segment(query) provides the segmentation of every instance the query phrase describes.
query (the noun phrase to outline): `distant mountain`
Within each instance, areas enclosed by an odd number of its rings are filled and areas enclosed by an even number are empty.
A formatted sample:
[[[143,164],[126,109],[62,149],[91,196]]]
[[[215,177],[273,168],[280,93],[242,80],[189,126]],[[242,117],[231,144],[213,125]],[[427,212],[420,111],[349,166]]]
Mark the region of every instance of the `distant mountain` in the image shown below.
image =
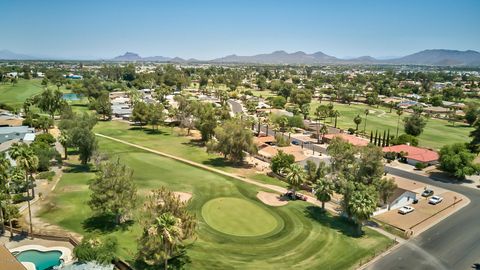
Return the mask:
[[[22,54],[18,54],[10,51],[8,50],[0,50],[0,60],[31,60],[38,59],[38,57],[31,56]]]
[[[206,61],[198,60],[193,58],[185,59],[178,57],[153,56],[147,57],[141,57],[138,53],[128,52],[107,61],[114,61],[125,62],[131,61],[185,63],[193,63],[197,62],[204,63],[261,64],[293,64],[315,65],[330,64],[342,64],[346,65],[361,64],[370,64],[417,65],[454,66],[480,66],[480,53],[472,50],[463,51],[439,49],[431,49],[418,52],[407,56],[389,59],[377,59],[370,56],[364,56],[353,58],[343,59],[328,55],[320,51],[310,54],[300,51],[289,53],[281,50],[270,53],[260,54],[249,56],[241,56],[233,54],[224,57]],[[44,60],[48,59],[55,60],[55,58],[39,56],[34,56],[14,53],[8,50],[0,50],[0,60]]]
[[[118,56],[112,59],[114,61],[138,61],[142,60],[142,56],[141,58],[138,54],[130,52],[126,52],[125,54]]]
[[[312,54],[307,54],[304,52],[300,51],[292,53],[288,53],[284,51],[276,51],[269,54],[260,54],[252,56],[243,56],[231,55],[224,57],[211,60],[210,62],[217,63],[244,63],[267,64],[313,64],[332,63],[336,63],[341,59],[331,56],[327,55],[321,52],[317,52]]]
[[[407,64],[430,65],[480,65],[480,53],[472,50],[462,51],[455,50],[435,49],[432,50],[426,50],[402,57],[397,59],[385,60],[385,61],[397,64]]]

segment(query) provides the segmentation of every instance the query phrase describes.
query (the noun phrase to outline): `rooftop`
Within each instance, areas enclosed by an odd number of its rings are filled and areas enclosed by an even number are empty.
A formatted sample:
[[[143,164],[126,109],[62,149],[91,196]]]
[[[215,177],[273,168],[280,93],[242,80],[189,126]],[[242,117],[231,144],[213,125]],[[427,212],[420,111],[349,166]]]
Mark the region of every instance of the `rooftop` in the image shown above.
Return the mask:
[[[385,147],[383,148],[383,152],[393,152],[398,153],[403,152],[407,153],[406,158],[421,162],[429,162],[436,161],[440,158],[439,157],[438,153],[434,151],[428,149],[402,144],[403,145],[398,145]]]

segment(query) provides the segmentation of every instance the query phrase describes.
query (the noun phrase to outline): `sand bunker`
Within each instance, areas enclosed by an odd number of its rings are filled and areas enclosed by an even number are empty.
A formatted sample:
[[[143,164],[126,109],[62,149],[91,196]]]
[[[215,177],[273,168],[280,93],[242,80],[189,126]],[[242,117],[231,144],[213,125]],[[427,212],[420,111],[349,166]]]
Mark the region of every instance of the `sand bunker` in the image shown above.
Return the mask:
[[[257,198],[260,200],[264,203],[271,206],[282,206],[287,204],[289,202],[287,201],[282,199],[280,195],[275,193],[270,193],[261,191],[257,193]]]
[[[179,195],[179,197],[182,202],[186,202],[186,201],[190,200],[190,199],[192,196],[192,194],[187,192],[174,192],[178,197]]]

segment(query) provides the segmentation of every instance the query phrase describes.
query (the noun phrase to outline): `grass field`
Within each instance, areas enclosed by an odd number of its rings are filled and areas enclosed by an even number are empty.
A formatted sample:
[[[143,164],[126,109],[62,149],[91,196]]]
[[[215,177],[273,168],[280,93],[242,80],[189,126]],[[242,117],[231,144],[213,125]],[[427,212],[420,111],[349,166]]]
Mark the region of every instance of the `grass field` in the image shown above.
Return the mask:
[[[188,248],[187,254],[191,262],[187,269],[289,269],[298,267],[302,269],[351,269],[356,267],[360,261],[369,258],[390,244],[390,240],[368,228],[362,237],[354,237],[354,228],[340,218],[323,214],[319,208],[299,201],[280,207],[272,207],[265,205],[256,199],[257,188],[248,184],[199,169],[122,144],[104,139],[99,139],[100,149],[107,152],[113,157],[118,157],[134,170],[134,179],[140,194],[145,194],[151,189],[164,185],[174,191],[193,192],[193,197],[189,207],[199,220],[196,240]],[[52,195],[51,201],[41,213],[41,217],[47,221],[81,234],[96,230],[104,234],[111,234],[118,238],[120,247],[119,256],[131,261],[136,252],[136,240],[140,233],[140,229],[137,223],[124,228],[113,228],[104,220],[91,217],[91,212],[86,203],[89,198],[88,182],[94,174],[77,165],[72,165],[71,169],[66,172]]]
[[[17,84],[13,85],[10,83],[5,83],[7,84],[0,83],[0,103],[7,104],[14,107],[20,107],[26,99],[42,92],[44,88],[41,84],[41,79],[30,79],[32,80],[19,79]]]
[[[378,108],[365,105],[360,105],[354,104],[350,105],[338,103],[334,103],[335,109],[339,111],[341,115],[338,119],[337,127],[344,129],[355,128],[353,120],[356,115],[362,116],[362,122],[359,127],[359,130],[363,130],[365,118],[364,110],[369,109],[369,114],[367,120],[367,125],[366,129],[368,134],[373,131],[377,130],[383,134],[383,131],[389,129],[391,135],[396,135],[398,117],[394,109],[391,114],[389,108],[381,107]],[[469,134],[472,128],[465,124],[457,123],[453,126],[448,121],[431,118],[428,121],[423,133],[418,137],[420,146],[436,149],[440,149],[443,145],[450,144],[457,142],[466,142],[470,141]],[[313,101],[311,108],[312,117],[315,110],[319,103],[318,101]],[[400,119],[399,134],[403,134],[403,123]],[[330,118],[328,118],[326,123],[332,125]],[[408,113],[404,113],[401,118],[408,116]]]

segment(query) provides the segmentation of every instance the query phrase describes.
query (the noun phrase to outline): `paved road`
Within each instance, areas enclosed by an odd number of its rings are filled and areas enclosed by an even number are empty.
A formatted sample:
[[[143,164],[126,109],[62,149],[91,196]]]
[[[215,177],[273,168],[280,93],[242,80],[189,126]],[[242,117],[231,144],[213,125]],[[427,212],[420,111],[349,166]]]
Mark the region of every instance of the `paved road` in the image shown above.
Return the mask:
[[[243,113],[243,109],[241,103],[237,101],[230,99],[227,101],[230,105],[233,113],[236,114]]]
[[[476,190],[453,183],[449,183],[438,179],[437,180],[394,168],[387,167],[386,170],[391,174],[421,182],[442,187],[463,194],[471,200],[470,204],[460,210],[402,246],[396,249],[391,253],[378,261],[368,268],[373,270],[396,269],[408,269],[463,270],[472,269],[472,264],[480,262],[480,190]]]

